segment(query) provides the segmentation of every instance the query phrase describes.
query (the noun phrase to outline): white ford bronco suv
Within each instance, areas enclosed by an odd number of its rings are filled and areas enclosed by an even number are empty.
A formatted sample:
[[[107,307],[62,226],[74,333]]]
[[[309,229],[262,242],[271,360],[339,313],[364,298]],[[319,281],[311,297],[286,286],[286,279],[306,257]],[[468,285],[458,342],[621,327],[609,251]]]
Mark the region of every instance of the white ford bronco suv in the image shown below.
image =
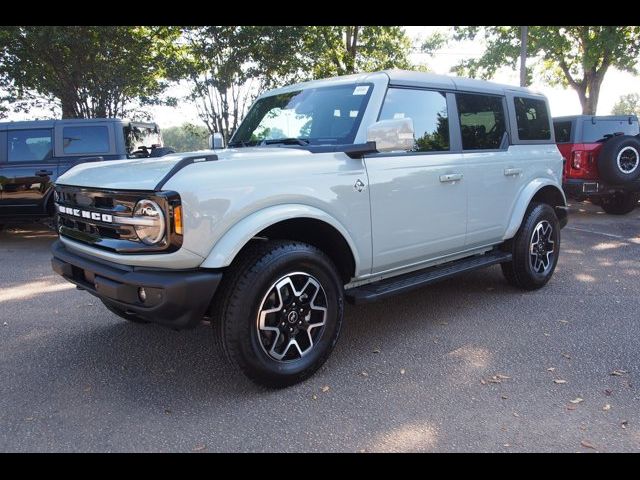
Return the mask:
[[[336,343],[342,323],[344,298],[353,303],[374,301],[474,269],[500,264],[508,282],[523,289],[538,289],[548,282],[558,262],[561,229],[567,222],[566,200],[561,188],[563,161],[556,145],[547,99],[526,89],[479,81],[413,72],[392,70],[302,83],[267,92],[256,100],[226,148],[169,155],[159,159],[136,159],[82,164],[62,175],[55,184],[60,237],[53,246],[52,268],[66,279],[101,299],[108,310],[132,322],[155,322],[177,329],[192,327],[209,318],[217,341],[229,359],[256,383],[281,388],[306,379],[324,363]]]

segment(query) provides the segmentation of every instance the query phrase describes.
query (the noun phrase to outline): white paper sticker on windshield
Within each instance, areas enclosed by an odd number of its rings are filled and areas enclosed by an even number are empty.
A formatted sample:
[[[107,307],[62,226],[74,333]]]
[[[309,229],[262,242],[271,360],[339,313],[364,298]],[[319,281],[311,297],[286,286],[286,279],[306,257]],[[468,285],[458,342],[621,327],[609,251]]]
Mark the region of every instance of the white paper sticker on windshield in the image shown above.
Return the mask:
[[[353,95],[364,95],[368,92],[369,86],[365,85],[361,85],[356,87],[353,92]]]
[[[405,118],[405,114],[403,113],[394,113],[394,114],[393,118],[396,119],[400,119]]]

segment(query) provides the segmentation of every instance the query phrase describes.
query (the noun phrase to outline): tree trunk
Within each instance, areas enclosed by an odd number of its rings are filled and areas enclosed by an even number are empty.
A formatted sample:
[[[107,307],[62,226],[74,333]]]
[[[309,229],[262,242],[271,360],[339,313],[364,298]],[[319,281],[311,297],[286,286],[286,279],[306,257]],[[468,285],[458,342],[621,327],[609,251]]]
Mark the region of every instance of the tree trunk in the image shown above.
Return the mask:
[[[582,108],[582,115],[596,115],[601,85],[604,77],[604,72],[599,72],[594,74],[586,75],[583,82],[574,87],[578,94]]]
[[[81,116],[77,114],[75,101],[63,97],[61,100],[62,118],[65,119],[81,118]]]

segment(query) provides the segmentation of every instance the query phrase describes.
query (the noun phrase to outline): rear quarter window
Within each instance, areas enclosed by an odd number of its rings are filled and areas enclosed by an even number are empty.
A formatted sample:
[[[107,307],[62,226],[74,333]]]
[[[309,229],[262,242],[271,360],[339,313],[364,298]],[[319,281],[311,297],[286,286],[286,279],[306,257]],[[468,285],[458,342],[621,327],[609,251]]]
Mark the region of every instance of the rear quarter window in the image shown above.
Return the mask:
[[[556,143],[569,143],[571,140],[572,121],[559,121],[554,123],[554,127],[555,137]]]
[[[551,134],[549,116],[545,100],[522,97],[514,97],[514,103],[518,136],[519,140],[551,140]]]
[[[66,154],[81,154],[108,153],[110,149],[109,144],[109,135],[107,126],[71,126],[63,128],[63,152]]]

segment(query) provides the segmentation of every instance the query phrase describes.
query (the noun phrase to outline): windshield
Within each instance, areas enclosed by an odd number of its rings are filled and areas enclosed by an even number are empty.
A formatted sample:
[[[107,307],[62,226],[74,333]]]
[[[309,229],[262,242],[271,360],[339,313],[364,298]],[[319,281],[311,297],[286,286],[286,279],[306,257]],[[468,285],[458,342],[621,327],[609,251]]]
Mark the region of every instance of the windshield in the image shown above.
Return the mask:
[[[373,84],[345,85],[304,89],[265,97],[255,103],[229,143],[230,147],[282,144],[304,145],[349,144],[353,142],[372,90]]]

